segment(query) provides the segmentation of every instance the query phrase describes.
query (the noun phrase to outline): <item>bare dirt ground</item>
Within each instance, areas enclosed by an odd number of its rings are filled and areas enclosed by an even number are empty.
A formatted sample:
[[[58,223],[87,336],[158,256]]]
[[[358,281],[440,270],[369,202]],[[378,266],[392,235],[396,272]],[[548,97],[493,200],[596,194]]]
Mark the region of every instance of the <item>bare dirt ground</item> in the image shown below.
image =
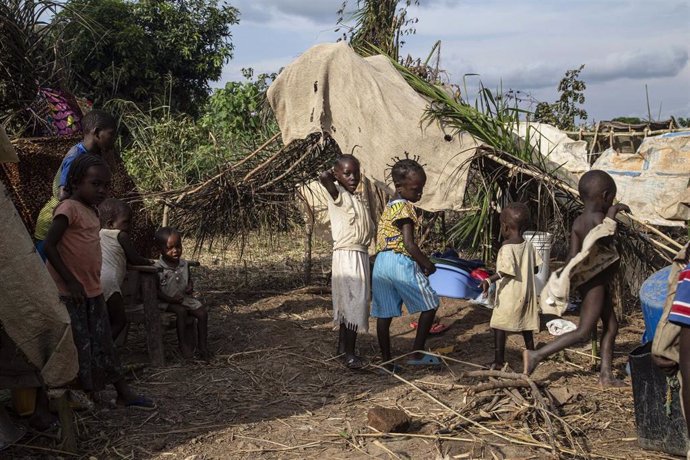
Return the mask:
[[[211,364],[183,362],[176,352],[174,331],[166,333],[167,367],[147,368],[131,373],[131,384],[139,391],[156,400],[159,407],[153,412],[104,408],[78,414],[81,458],[163,459],[268,458],[380,458],[384,459],[451,458],[554,458],[550,448],[516,444],[497,435],[521,436],[544,446],[539,428],[520,421],[520,413],[516,412],[506,421],[494,413],[465,412],[477,424],[448,426],[471,400],[466,391],[472,380],[458,380],[461,374],[493,359],[492,338],[488,325],[491,311],[459,301],[444,299],[438,314],[451,329],[429,341],[429,349],[446,348],[446,365],[437,370],[406,368],[400,379],[376,373],[376,368],[358,372],[348,371],[335,356],[336,335],[332,328],[330,298],[327,290],[301,289],[300,250],[286,237],[260,249],[246,249],[244,262],[237,262],[237,252],[201,256],[203,267],[196,269],[197,287],[211,311],[210,343],[217,356]],[[586,346],[541,364],[534,376],[535,381],[546,381],[549,389],[567,388],[573,398],[559,409],[559,414],[577,433],[577,441],[593,459],[669,458],[637,447],[631,388],[607,391],[598,387],[596,374],[592,372]],[[376,406],[400,408],[413,418],[412,435],[383,436],[367,426],[367,410]],[[73,458],[59,451],[50,440],[28,436],[20,445],[2,453],[2,458]],[[622,377],[629,352],[639,344],[643,326],[640,315],[632,316],[617,338],[615,365]],[[409,352],[414,336],[408,315],[393,322],[393,346],[400,354]],[[143,329],[134,327],[122,352],[124,362],[146,362]],[[358,339],[360,353],[377,363],[378,351],[373,320],[369,332]],[[325,248],[318,248],[314,268],[315,282],[324,286],[329,260]],[[511,336],[507,358],[513,370],[521,370],[522,337]],[[537,344],[552,340],[544,331],[536,337]]]

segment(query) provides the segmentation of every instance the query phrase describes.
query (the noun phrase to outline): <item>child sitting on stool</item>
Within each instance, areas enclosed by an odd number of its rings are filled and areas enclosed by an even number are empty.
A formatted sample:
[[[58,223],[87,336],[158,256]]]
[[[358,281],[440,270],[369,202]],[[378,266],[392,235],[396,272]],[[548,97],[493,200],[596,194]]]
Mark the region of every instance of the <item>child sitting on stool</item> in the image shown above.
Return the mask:
[[[161,252],[161,257],[153,264],[163,269],[159,274],[159,287],[158,296],[161,308],[176,315],[176,325],[180,352],[184,358],[190,358],[194,355],[193,330],[187,330],[187,319],[189,315],[196,320],[197,332],[197,346],[199,355],[202,360],[209,361],[212,357],[208,348],[207,335],[207,328],[208,318],[207,309],[196,299],[192,296],[193,290],[193,284],[187,260],[181,259],[182,250],[181,232],[169,227],[161,227],[156,231],[155,240]]]

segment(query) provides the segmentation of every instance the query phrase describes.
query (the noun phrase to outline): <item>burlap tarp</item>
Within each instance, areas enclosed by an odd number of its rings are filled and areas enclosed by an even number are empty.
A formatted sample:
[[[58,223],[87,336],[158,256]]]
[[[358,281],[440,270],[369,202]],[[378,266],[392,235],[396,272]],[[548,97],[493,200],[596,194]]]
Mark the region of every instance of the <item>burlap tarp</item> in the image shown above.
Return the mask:
[[[688,200],[686,195],[690,179],[690,133],[674,133],[646,138],[636,153],[632,154],[618,153],[612,149],[605,150],[594,164],[592,169],[603,169],[613,176],[618,188],[618,199],[630,206],[635,216],[654,225],[667,226],[685,226],[684,220],[690,218],[690,212],[687,205],[683,205],[682,200]]]
[[[10,141],[3,127],[0,125],[0,163],[13,162],[18,162],[18,158],[16,153],[10,142]]]
[[[0,323],[7,334],[32,365],[39,371],[45,384],[52,387],[63,385],[74,379],[78,370],[77,352],[73,342],[69,316],[65,307],[60,301],[56,287],[46,268],[34,248],[34,244],[13,204],[4,185],[0,182],[0,241],[0,280],[2,280],[2,294],[0,298]]]
[[[393,192],[388,176],[389,168],[394,162],[393,157],[404,157],[406,153],[420,156],[420,163],[425,165],[427,180],[423,198],[417,205],[427,211],[453,210],[462,208],[468,170],[461,166],[475,154],[478,142],[466,132],[449,137],[437,123],[420,122],[428,105],[427,101],[412,89],[385,56],[361,57],[345,43],[315,45],[283,70],[268,90],[268,98],[278,121],[283,140],[286,144],[314,133],[327,133],[335,140],[343,153],[353,153],[361,162],[363,174],[377,187]]]

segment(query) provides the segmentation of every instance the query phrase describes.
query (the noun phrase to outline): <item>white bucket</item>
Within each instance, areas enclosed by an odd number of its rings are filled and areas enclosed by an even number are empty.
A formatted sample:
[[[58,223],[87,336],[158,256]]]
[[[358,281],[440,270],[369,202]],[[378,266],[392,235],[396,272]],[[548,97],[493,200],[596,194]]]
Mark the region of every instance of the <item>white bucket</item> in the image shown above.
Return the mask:
[[[545,232],[531,232],[524,232],[523,237],[526,241],[532,244],[534,249],[540,256],[543,262],[536,276],[535,282],[537,295],[539,295],[547,282],[550,274],[549,263],[553,237],[552,234]]]

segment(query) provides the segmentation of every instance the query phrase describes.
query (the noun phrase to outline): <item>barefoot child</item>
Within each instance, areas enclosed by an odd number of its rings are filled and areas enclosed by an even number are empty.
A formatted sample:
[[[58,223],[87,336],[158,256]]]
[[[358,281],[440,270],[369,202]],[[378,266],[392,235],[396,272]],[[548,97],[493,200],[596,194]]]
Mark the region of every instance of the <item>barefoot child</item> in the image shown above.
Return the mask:
[[[384,363],[391,360],[390,339],[390,327],[393,317],[401,316],[403,302],[410,314],[420,312],[416,336],[413,346],[413,351],[423,350],[439,304],[438,296],[431,287],[427,277],[435,272],[436,268],[426,255],[420,250],[415,241],[415,231],[418,225],[418,218],[413,204],[421,199],[426,178],[423,167],[415,160],[407,158],[398,161],[392,166],[391,174],[396,190],[393,200],[388,203],[379,221],[376,244],[377,255],[373,271],[373,291],[372,316],[377,318],[377,335]],[[407,363],[411,365],[440,365],[440,360],[436,357],[417,352]],[[394,372],[396,367],[389,363],[386,367]]]
[[[368,332],[370,285],[370,264],[368,254],[368,247],[373,236],[374,228],[367,207],[355,193],[361,178],[359,161],[353,155],[341,155],[336,161],[332,169],[324,172],[320,176],[320,181],[329,193],[328,207],[333,241],[332,274],[332,294],[334,314],[334,322],[339,325],[338,354],[344,354],[347,367],[351,369],[363,368],[364,362],[355,353],[355,345],[358,332]]]
[[[496,284],[495,306],[492,315],[490,325],[494,333],[495,345],[495,361],[489,366],[493,369],[500,369],[504,364],[506,338],[507,332],[518,332],[522,334],[527,350],[534,350],[533,332],[539,330],[539,312],[535,284],[535,267],[541,264],[541,260],[530,243],[523,240],[522,233],[528,228],[530,217],[526,204],[513,202],[505,206],[500,215],[500,228],[504,241],[497,255],[496,273],[481,283],[485,295],[492,284]]]
[[[524,373],[528,375],[532,373],[540,361],[553,354],[577,343],[588,340],[600,319],[602,323],[600,385],[605,386],[621,386],[625,384],[615,378],[612,369],[613,349],[618,326],[612,302],[610,285],[618,269],[619,256],[613,240],[616,226],[615,217],[620,211],[629,212],[629,208],[622,204],[612,205],[617,189],[613,178],[604,171],[593,170],[584,174],[579,181],[578,190],[584,205],[584,212],[574,221],[571,233],[570,252],[568,262],[561,272],[553,274],[541,295],[542,310],[556,297],[567,302],[567,295],[550,295],[563,285],[567,290],[570,285],[578,289],[583,298],[580,321],[576,330],[560,336],[546,346],[536,351],[524,350],[523,355]]]
[[[45,239],[45,249],[48,261],[48,269],[56,284],[70,316],[74,342],[78,352],[79,367],[78,380],[83,390],[90,393],[102,390],[106,384],[113,383],[117,392],[117,403],[129,407],[152,409],[156,407],[153,402],[132,392],[120,372],[120,367],[115,351],[100,280],[101,262],[101,250],[99,236],[100,224],[96,208],[107,196],[112,174],[103,159],[97,155],[85,154],[76,158],[71,166],[66,185],[69,196],[55,207],[53,222]]]
[[[191,358],[194,352],[193,331],[187,330],[187,319],[190,315],[196,322],[198,351],[200,358],[206,361],[210,360],[211,354],[208,348],[207,335],[207,329],[208,317],[207,310],[198,300],[193,297],[193,284],[187,261],[181,258],[182,252],[182,242],[180,232],[170,227],[161,227],[156,231],[155,240],[160,250],[161,255],[154,265],[163,269],[159,274],[159,289],[158,298],[162,301],[161,308],[175,314],[178,339],[180,351],[184,358]]]
[[[152,261],[139,255],[136,250],[128,234],[132,215],[132,211],[129,205],[122,201],[114,198],[108,198],[101,203],[98,208],[101,225],[100,236],[100,242],[102,254],[101,281],[104,298],[107,305],[112,335],[114,341],[120,336],[127,323],[125,313],[124,301],[121,292],[121,286],[124,280],[128,263],[132,265],[152,265]]]

